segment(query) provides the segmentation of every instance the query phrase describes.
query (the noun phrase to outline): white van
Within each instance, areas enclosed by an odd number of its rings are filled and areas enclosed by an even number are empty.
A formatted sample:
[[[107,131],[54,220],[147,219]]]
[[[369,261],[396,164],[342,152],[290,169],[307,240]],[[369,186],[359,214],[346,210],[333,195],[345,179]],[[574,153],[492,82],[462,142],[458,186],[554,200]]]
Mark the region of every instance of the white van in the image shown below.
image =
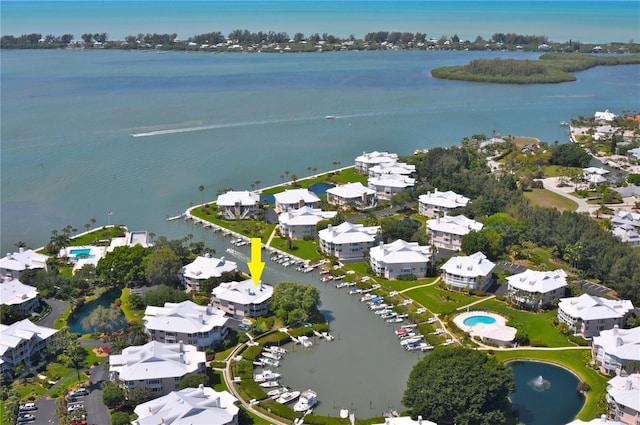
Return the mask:
[[[31,402],[27,403],[25,403],[20,405],[19,407],[19,411],[28,411],[37,410],[37,407],[35,403]]]

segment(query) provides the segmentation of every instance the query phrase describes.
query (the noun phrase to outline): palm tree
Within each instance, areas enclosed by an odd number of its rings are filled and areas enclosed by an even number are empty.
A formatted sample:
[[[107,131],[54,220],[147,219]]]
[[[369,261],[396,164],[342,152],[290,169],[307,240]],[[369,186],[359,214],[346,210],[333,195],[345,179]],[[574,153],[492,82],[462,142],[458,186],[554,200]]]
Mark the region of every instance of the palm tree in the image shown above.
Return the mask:
[[[199,185],[198,188],[199,192],[200,190],[201,196],[201,205],[205,204],[204,203],[203,198],[203,192],[205,188],[204,185]]]
[[[23,248],[25,248],[27,246],[26,243],[20,240],[21,241],[19,241],[14,244],[18,249]]]

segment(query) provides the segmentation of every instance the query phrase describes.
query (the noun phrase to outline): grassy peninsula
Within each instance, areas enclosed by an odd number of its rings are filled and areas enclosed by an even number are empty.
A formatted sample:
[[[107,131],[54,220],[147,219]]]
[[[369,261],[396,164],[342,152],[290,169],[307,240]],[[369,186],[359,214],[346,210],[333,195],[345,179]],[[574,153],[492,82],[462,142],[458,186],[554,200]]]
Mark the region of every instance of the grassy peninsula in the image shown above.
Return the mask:
[[[571,82],[577,80],[573,73],[597,66],[606,66],[640,64],[640,55],[604,56],[598,56],[590,54],[562,53],[548,53],[543,55],[537,60],[495,59],[476,59],[465,65],[436,68],[431,73],[433,77],[443,79],[491,83],[514,84],[541,84]]]

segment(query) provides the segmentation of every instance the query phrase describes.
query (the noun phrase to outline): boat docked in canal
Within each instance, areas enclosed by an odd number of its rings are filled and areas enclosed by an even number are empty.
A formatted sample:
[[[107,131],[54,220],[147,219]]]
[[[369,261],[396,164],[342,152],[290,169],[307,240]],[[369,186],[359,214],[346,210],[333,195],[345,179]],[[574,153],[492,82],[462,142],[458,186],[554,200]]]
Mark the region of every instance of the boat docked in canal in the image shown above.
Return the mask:
[[[266,381],[259,384],[260,387],[265,388],[274,388],[279,386],[280,385],[277,380],[276,382],[275,380],[273,381]]]
[[[277,403],[284,404],[288,403],[296,399],[300,396],[300,391],[288,391],[283,393],[275,400]]]
[[[309,409],[313,407],[317,404],[317,394],[313,390],[309,389],[300,394],[298,402],[294,405],[293,410],[296,412],[305,412]]]
[[[266,369],[261,372],[263,373],[255,374],[254,377],[254,381],[258,383],[261,383],[267,381],[271,381],[279,379],[281,376],[281,374],[273,372],[273,371]]]

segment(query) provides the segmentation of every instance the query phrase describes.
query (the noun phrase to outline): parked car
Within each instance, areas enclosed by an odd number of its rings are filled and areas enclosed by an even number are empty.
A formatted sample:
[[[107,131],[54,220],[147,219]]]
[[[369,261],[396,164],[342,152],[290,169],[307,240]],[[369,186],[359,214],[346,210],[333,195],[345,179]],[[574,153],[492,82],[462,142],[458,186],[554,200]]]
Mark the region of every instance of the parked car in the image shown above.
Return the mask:
[[[81,397],[85,396],[89,394],[89,391],[85,388],[81,388],[74,390],[69,393],[69,396],[74,398]]]
[[[76,403],[78,404],[72,404],[68,405],[67,410],[68,412],[72,412],[79,409],[84,409],[84,404],[80,403]]]
[[[37,410],[37,408],[36,404],[32,402],[27,402],[29,403],[20,404],[19,409],[19,411],[28,411]]]
[[[27,413],[23,414],[21,414],[17,419],[18,422],[30,422],[35,420],[36,418],[33,414]]]

